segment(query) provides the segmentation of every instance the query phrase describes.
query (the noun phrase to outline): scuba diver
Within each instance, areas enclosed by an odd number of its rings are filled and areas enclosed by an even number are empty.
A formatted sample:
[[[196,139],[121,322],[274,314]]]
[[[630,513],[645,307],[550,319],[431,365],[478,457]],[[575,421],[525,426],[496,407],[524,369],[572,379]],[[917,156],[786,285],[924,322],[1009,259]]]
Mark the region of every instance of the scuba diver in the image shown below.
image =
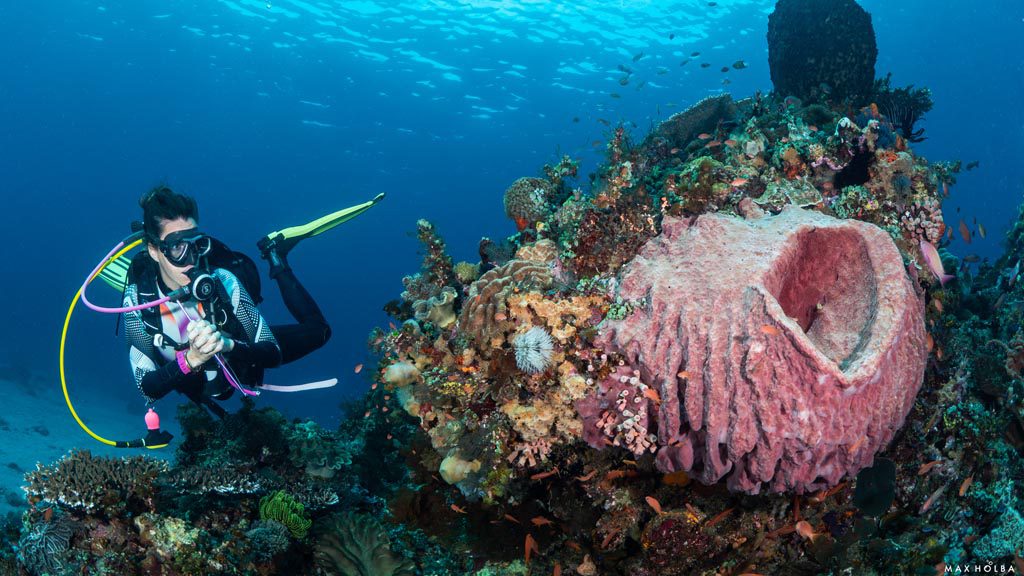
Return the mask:
[[[353,217],[382,199],[382,193],[368,203],[332,214],[306,225],[272,233],[257,242],[261,255],[270,265],[270,275],[277,283],[284,302],[297,323],[269,326],[256,306],[260,300],[259,276],[253,261],[198,229],[199,212],[195,199],[159,185],[140,199],[145,249],[135,255],[127,269],[123,301],[124,309],[135,308],[183,291],[206,292],[202,298],[172,298],[159,305],[124,313],[124,323],[135,382],[149,404],[175,390],[222,418],[226,411],[213,400],[225,400],[236,390],[250,396],[259,393],[245,386],[279,389],[302,389],[302,386],[282,387],[263,386],[263,370],[299,359],[326,344],[332,332],[318,305],[297,278],[286,261],[289,251],[302,239],[324,231]]]

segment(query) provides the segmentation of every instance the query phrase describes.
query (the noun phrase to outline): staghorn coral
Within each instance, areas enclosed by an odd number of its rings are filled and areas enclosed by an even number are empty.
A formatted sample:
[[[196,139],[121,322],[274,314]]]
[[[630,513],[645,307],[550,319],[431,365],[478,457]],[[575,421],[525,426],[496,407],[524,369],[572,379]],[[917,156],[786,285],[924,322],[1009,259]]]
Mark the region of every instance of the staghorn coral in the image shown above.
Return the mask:
[[[263,497],[260,502],[259,511],[261,520],[274,520],[286,526],[294,538],[304,538],[313,521],[307,517],[304,506],[298,502],[290,495],[284,491],[280,490],[271,495]]]
[[[411,576],[416,573],[412,563],[397,556],[390,550],[390,541],[382,526],[369,515],[339,514],[324,522],[315,546],[316,565],[327,574],[339,576]]]
[[[251,473],[239,468],[212,467],[202,466],[190,466],[175,469],[170,476],[170,484],[179,489],[195,494],[247,495],[260,493],[265,489],[261,480]]]
[[[525,372],[532,374],[545,371],[550,365],[554,344],[550,334],[544,328],[535,326],[517,336],[513,341],[516,362],[519,368]]]
[[[36,470],[24,475],[28,485],[23,487],[31,503],[44,499],[75,509],[91,513],[102,512],[112,517],[129,508],[149,508],[149,499],[153,492],[153,484],[159,474],[167,471],[167,462],[142,456],[115,458],[95,457],[87,450],[75,450],[52,465],[37,464]]]
[[[549,181],[541,178],[523,177],[513,182],[504,193],[504,204],[506,215],[515,222],[518,230],[522,231],[538,222],[546,219],[551,211],[549,201],[554,187]]]
[[[534,262],[519,260],[513,260],[500,267],[487,272],[471,285],[459,319],[459,329],[465,334],[480,343],[501,344],[503,340],[501,327],[507,318],[507,299],[516,291],[522,291],[547,288],[552,282],[552,274],[548,267]],[[501,338],[501,342],[493,342],[497,338]]]

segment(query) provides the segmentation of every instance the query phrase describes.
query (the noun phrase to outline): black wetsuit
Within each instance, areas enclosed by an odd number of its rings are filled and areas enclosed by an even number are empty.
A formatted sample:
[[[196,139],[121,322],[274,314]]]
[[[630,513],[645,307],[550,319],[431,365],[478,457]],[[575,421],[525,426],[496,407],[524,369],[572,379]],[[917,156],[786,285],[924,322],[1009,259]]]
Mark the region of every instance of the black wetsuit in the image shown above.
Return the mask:
[[[231,272],[218,268],[212,274],[223,286],[230,305],[229,313],[238,321],[226,324],[234,329],[224,333],[235,341],[234,350],[223,355],[243,385],[252,387],[262,383],[263,370],[296,360],[323,346],[330,337],[331,330],[318,306],[289,268],[275,274],[284,302],[298,323],[269,327],[243,286]],[[150,403],[175,389],[198,402],[203,398],[213,397],[223,399],[231,395],[229,384],[212,363],[189,374],[184,374],[175,360],[175,348],[186,344],[187,315],[177,303],[169,303],[160,306],[161,337],[155,338],[145,326],[140,312],[124,314],[125,329],[128,339],[130,361],[137,386]],[[141,294],[137,284],[129,284],[125,290],[124,307],[154,300],[170,292],[154,268],[149,271],[156,275],[156,289],[151,293]],[[207,312],[193,302],[185,305],[193,319]]]

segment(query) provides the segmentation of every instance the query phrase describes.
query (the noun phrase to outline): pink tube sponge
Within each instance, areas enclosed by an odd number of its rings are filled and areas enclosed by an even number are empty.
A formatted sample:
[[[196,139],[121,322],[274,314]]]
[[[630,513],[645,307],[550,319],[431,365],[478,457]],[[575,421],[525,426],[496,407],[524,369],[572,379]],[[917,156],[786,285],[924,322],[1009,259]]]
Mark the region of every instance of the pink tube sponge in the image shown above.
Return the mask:
[[[622,272],[618,295],[641,305],[627,318],[608,322],[597,339],[607,352],[624,354],[628,365],[639,371],[639,382],[656,390],[662,403],[649,407],[657,437],[657,465],[664,472],[684,470],[707,484],[726,477],[731,490],[756,494],[761,490],[807,492],[830,486],[871,464],[874,454],[888,444],[903,423],[922,381],[926,358],[924,307],[907,275],[900,253],[886,232],[870,224],[853,220],[840,220],[812,211],[789,207],[779,215],[750,221],[719,215],[665,219],[662,234],[648,242]],[[584,426],[597,427],[596,411],[590,411]]]

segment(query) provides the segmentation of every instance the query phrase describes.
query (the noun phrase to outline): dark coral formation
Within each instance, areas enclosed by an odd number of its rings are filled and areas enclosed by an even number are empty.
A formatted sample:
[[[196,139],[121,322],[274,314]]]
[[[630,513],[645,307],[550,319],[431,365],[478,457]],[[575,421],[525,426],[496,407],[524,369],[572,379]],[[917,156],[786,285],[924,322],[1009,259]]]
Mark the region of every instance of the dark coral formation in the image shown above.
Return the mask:
[[[848,102],[856,106],[866,105],[875,77],[875,64],[878,52],[870,15],[853,0],[779,0],[768,21],[768,38],[770,74],[776,92],[782,96],[792,96],[809,101],[823,101]]]
[[[876,80],[873,88],[872,99],[879,110],[895,127],[900,136],[910,142],[917,143],[927,139],[923,136],[924,130],[920,129],[915,130],[915,126],[933,106],[930,90],[926,88],[916,88],[912,85],[906,87],[896,88],[891,87],[891,73],[884,78]]]

